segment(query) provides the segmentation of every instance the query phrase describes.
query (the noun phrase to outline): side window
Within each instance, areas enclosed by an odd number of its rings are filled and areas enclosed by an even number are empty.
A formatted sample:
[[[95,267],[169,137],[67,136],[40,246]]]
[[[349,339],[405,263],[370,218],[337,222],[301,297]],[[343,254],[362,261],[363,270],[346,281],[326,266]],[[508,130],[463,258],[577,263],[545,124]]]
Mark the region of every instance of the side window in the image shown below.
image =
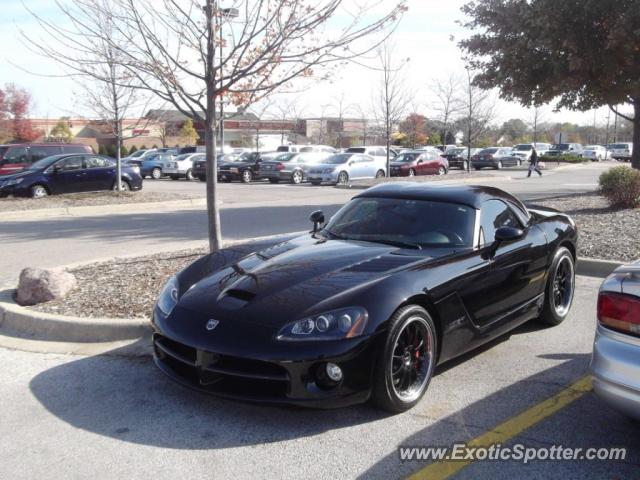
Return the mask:
[[[75,156],[73,157],[69,157],[56,163],[56,167],[59,167],[63,171],[68,171],[79,170],[83,168],[83,156]]]
[[[28,159],[28,153],[26,147],[18,147],[16,148],[10,148],[8,152],[5,155],[3,159],[3,164],[16,164],[27,163]]]
[[[91,156],[86,158],[86,168],[104,168],[113,166],[113,163],[105,158],[96,156]]]
[[[50,154],[46,151],[45,147],[39,147],[35,146],[37,147],[31,147],[30,150],[31,162],[35,162],[48,156],[52,155],[54,154]]]
[[[382,156],[386,157],[386,153],[385,149],[381,148],[377,148],[374,154],[376,156]]]
[[[484,245],[488,245],[494,242],[495,238],[495,231],[499,228],[505,226],[520,228],[522,227],[518,219],[511,209],[503,202],[499,200],[487,200],[483,205],[481,210],[480,229],[480,243]]]

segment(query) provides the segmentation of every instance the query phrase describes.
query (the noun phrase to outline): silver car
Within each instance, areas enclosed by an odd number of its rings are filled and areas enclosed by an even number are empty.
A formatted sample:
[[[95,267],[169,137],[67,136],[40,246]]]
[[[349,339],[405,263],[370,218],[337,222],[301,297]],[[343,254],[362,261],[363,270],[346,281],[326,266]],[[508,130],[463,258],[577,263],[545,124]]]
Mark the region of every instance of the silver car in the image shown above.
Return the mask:
[[[386,170],[380,161],[378,161],[369,155],[353,153],[341,153],[330,156],[320,164],[313,165],[309,168],[307,174],[309,182],[315,185],[320,185],[321,183],[342,184],[347,184],[351,180],[384,177]]]
[[[640,260],[635,263],[618,268],[604,281],[600,289],[598,300],[598,322],[590,367],[592,376],[594,391],[602,400],[626,414],[640,420]]]

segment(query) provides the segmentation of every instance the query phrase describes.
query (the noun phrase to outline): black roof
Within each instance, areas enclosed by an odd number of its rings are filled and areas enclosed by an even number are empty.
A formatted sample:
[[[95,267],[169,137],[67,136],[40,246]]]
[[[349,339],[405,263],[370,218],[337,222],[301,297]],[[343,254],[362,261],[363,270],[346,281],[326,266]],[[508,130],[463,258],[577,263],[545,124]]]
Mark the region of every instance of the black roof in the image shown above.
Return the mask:
[[[380,197],[436,201],[451,203],[461,203],[479,209],[484,201],[492,199],[499,199],[511,202],[526,212],[525,207],[517,198],[497,188],[477,185],[435,185],[419,182],[390,182],[378,185],[368,189],[355,197]]]

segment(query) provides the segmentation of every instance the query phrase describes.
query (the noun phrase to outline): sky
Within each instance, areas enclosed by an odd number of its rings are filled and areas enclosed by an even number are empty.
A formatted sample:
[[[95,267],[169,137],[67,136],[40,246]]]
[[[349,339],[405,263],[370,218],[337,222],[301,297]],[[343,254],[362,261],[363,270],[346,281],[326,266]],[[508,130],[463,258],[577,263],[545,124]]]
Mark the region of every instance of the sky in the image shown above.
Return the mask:
[[[402,20],[392,39],[398,58],[409,59],[405,72],[407,87],[412,93],[412,105],[416,110],[429,115],[434,102],[429,86],[439,79],[447,78],[452,74],[464,74],[464,67],[457,41],[468,33],[456,21],[463,19],[460,9],[465,0],[409,0],[409,10]],[[64,73],[55,63],[29,50],[20,38],[20,31],[37,34],[37,24],[23,6],[22,0],[2,0],[3,12],[0,21],[0,84],[12,82],[29,89],[34,99],[33,117],[56,118],[62,116],[92,116],[73,100],[78,87],[68,78],[43,78],[23,71],[27,70],[59,76]],[[353,64],[334,72],[332,80],[314,84],[300,92],[286,95],[296,99],[304,116],[320,115],[323,110],[327,116],[335,112],[336,99],[343,94],[351,111],[357,111],[359,106],[366,111],[371,109],[373,92],[378,81],[379,73],[363,66]],[[545,108],[543,116],[544,121],[573,122],[592,126],[594,119],[599,126],[607,122],[607,108],[602,108],[595,112],[553,111],[553,105]],[[511,118],[520,118],[528,122],[534,115],[517,104],[498,100],[494,123],[498,124]],[[54,0],[23,0],[29,7],[45,18],[61,22]],[[373,65],[373,60],[364,62]],[[353,3],[360,0],[346,0]]]

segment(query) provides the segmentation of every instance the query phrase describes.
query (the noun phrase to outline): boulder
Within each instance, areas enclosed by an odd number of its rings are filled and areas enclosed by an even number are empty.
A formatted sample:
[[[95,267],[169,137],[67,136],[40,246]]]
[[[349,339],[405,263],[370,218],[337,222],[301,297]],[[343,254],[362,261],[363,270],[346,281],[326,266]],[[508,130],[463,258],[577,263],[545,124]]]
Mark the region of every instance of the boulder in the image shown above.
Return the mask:
[[[19,283],[17,291],[16,302],[21,305],[34,305],[65,297],[77,284],[76,279],[74,275],[61,269],[52,269],[24,268],[20,274]]]

